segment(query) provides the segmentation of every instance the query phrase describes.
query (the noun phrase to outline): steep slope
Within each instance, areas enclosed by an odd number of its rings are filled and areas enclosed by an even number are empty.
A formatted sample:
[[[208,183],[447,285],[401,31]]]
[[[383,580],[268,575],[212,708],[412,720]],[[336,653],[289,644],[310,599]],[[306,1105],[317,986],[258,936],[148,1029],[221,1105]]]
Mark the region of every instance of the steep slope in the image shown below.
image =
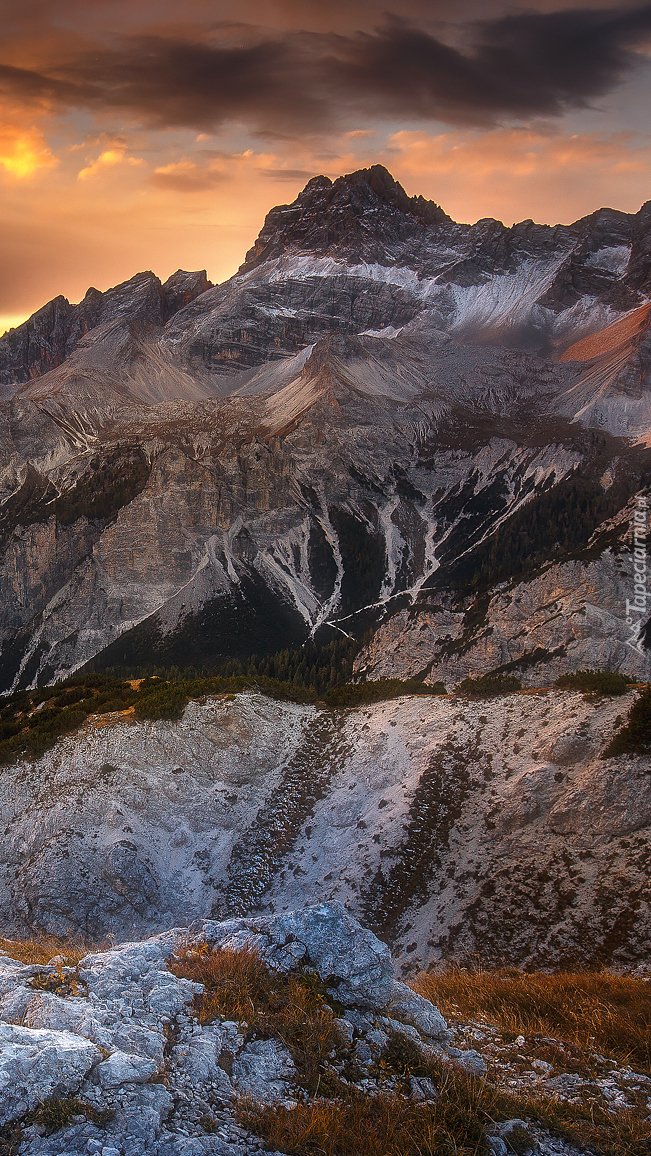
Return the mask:
[[[406,698],[346,712],[296,706],[245,694],[189,704],[181,723],[137,723],[118,717],[89,722],[38,761],[4,769],[0,782],[0,807],[5,833],[0,889],[3,927],[132,936],[205,917],[279,911],[337,898],[389,941],[405,973],[437,960],[478,953],[482,960],[548,966],[571,960],[628,964],[647,960],[651,933],[649,906],[651,790],[647,759],[640,756],[603,760],[600,754],[633,696],[594,706],[577,693],[552,690],[474,703],[458,698]]]

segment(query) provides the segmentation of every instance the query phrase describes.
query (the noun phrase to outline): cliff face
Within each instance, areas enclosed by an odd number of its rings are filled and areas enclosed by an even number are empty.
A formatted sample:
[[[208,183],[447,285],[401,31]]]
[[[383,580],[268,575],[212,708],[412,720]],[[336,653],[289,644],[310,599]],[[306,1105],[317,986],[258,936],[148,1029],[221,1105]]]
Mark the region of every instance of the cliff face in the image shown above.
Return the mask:
[[[358,667],[371,673],[408,672],[455,682],[465,673],[512,666],[534,685],[577,665],[605,664],[648,678],[650,665],[624,621],[632,579],[628,526],[636,493],[645,491],[651,478],[649,363],[649,208],[632,216],[604,209],[570,226],[454,224],[437,205],[409,196],[379,165],[335,181],[315,177],[293,205],[273,209],[238,275],[212,288],[203,274],[176,273],[163,285],[149,272],[73,306],[60,297],[0,341],[0,380],[8,396],[0,404],[0,688],[61,676],[100,654],[105,663],[159,662],[210,665],[229,655],[280,648],[309,636],[381,628]]]
[[[344,712],[276,703],[255,695],[224,696],[188,705],[181,723],[137,723],[117,717],[93,721],[37,761],[5,769],[0,780],[0,811],[5,832],[0,885],[0,917],[3,927],[131,937],[197,919],[286,910],[337,898],[390,942],[406,974],[437,959],[477,954],[483,960],[549,966],[568,961],[632,964],[648,959],[651,926],[648,904],[651,795],[648,760],[637,756],[604,760],[600,756],[633,695],[595,706],[573,692],[525,693],[478,703],[455,698],[408,698]]]

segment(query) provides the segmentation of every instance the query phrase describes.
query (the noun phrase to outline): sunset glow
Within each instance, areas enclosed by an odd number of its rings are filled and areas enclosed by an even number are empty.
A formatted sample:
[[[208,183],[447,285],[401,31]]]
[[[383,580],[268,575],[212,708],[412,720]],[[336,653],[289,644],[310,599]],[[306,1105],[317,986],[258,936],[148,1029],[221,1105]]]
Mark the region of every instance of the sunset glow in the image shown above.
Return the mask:
[[[338,174],[382,162],[409,192],[436,200],[454,219],[470,221],[491,215],[509,223],[528,217],[543,222],[571,221],[604,205],[635,212],[651,191],[651,136],[648,129],[650,7],[529,3],[512,16],[506,4],[412,0],[393,16],[375,3],[323,6],[248,0],[242,6],[194,0],[179,13],[174,6],[57,0],[55,5],[0,3],[5,33],[0,61],[0,178],[3,270],[0,298],[0,329],[17,322],[59,292],[77,301],[91,284],[103,289],[149,267],[164,278],[177,267],[206,267],[210,279],[220,281],[236,271],[271,205],[291,201],[313,174]]]

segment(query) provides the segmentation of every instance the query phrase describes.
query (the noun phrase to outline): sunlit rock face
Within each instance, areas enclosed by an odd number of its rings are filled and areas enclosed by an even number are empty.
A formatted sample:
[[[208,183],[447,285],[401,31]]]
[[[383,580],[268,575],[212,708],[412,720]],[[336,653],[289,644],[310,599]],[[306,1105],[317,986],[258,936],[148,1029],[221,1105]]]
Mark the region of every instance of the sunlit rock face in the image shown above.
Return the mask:
[[[648,677],[649,664],[624,618],[633,580],[629,520],[651,476],[649,362],[650,212],[647,204],[635,216],[604,209],[570,226],[454,224],[436,204],[409,196],[377,165],[336,181],[315,177],[292,205],[273,209],[237,276],[211,287],[202,273],[177,272],[164,284],[146,272],[103,294],[91,289],[79,306],[58,298],[0,341],[0,572],[0,687],[4,690],[62,676],[98,656],[105,665],[143,663],[213,666],[226,656],[280,649],[303,640],[381,629],[357,663],[361,674],[408,673],[454,683],[464,674],[509,667],[535,686],[570,668],[599,664]]]
[[[651,779],[644,756],[600,757],[635,693],[594,705],[578,693],[555,690],[477,701],[418,696],[346,711],[279,703],[251,693],[189,703],[180,722],[89,721],[77,734],[64,739],[38,761],[5,768],[0,779],[0,810],[5,834],[0,879],[0,920],[4,929],[132,938],[202,919],[240,918],[279,916],[308,904],[337,901],[390,944],[404,975],[443,958],[546,967],[572,962],[629,965],[647,961],[651,940],[649,839],[651,819]]]

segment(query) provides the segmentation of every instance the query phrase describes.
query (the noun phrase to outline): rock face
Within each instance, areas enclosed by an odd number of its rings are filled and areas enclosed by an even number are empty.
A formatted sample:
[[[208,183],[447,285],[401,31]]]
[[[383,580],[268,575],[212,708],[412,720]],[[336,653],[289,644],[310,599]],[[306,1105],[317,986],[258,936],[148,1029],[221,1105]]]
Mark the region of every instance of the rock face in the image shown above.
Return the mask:
[[[440,959],[479,959],[545,967],[574,962],[633,964],[646,960],[651,940],[649,833],[651,822],[651,781],[645,756],[600,758],[635,694],[594,705],[575,692],[551,690],[476,702],[461,699],[412,697],[344,712],[281,703],[250,694],[189,703],[181,723],[136,723],[117,718],[98,728],[90,722],[35,763],[5,768],[0,779],[0,817],[4,834],[0,894],[0,922],[6,930],[77,931],[96,939],[108,935],[137,936],[200,919],[203,937],[236,946],[252,941],[275,968],[308,959],[328,973],[333,989],[373,1008],[387,999],[388,956],[368,933],[357,930],[337,901],[388,943],[406,975]],[[310,928],[302,927],[304,904],[312,906]],[[409,1021],[421,1028],[418,1007]]]
[[[633,216],[604,209],[569,226],[454,224],[438,206],[407,194],[380,165],[336,180],[315,177],[292,205],[273,209],[237,276],[211,287],[202,273],[177,272],[164,284],[148,272],[73,306],[60,297],[0,341],[0,411],[0,690],[49,681],[98,658],[101,664],[217,665],[226,657],[278,650],[312,636],[324,639],[386,625],[358,667],[385,672],[387,646],[401,669],[456,681],[456,674],[513,665],[533,685],[585,662],[589,638],[598,638],[598,662],[645,677],[651,673],[647,653],[625,620],[632,581],[630,525],[636,494],[646,494],[651,473],[649,204]]]
[[[212,286],[204,271],[189,273],[180,269],[163,284],[152,272],[140,273],[130,280],[103,293],[91,287],[78,305],[72,305],[62,296],[58,296],[21,325],[5,334],[0,340],[0,379],[4,385],[22,383],[41,376],[62,363],[77,347],[85,335],[98,327],[114,324],[121,320],[138,325],[160,325]]]

